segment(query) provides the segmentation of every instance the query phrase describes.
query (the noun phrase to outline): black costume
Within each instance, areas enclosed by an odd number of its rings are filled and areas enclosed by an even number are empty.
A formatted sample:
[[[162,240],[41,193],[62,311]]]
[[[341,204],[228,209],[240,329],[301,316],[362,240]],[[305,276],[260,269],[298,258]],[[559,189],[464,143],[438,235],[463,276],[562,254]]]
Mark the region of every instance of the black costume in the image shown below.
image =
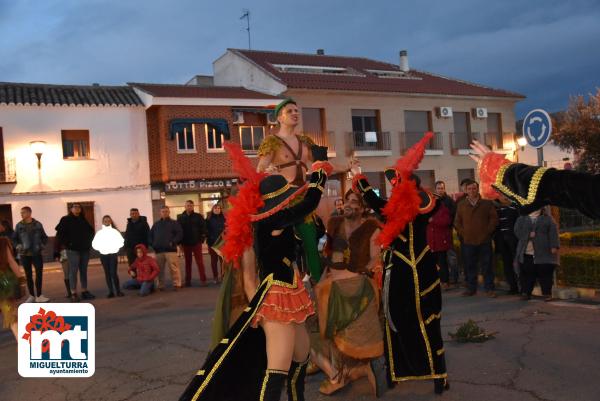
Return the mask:
[[[441,292],[435,257],[429,250],[426,239],[426,227],[430,216],[435,212],[437,207],[436,200],[427,191],[420,191],[421,202],[419,213],[413,221],[407,224],[404,230],[384,252],[383,259],[385,272],[383,294],[383,302],[385,314],[385,337],[386,355],[390,381],[395,382],[424,379],[440,379],[442,386],[447,377],[442,336],[440,327],[441,311]],[[378,196],[363,176],[357,182],[357,186],[367,204],[380,216],[387,202]]]
[[[287,378],[289,400],[303,400],[304,375],[306,366],[293,361],[289,372],[267,370],[267,358],[265,346],[265,334],[260,326],[256,327],[256,319],[263,307],[263,301],[270,298],[270,290],[280,291],[302,289],[302,283],[293,268],[292,262],[295,257],[295,239],[293,226],[300,222],[318,206],[326,179],[325,172],[321,169],[313,172],[304,198],[295,205],[285,208],[293,196],[293,191],[300,192],[297,187],[290,186],[281,175],[269,176],[262,181],[260,190],[265,203],[262,213],[254,217],[255,248],[261,283],[249,305],[220,342],[208,356],[205,362],[180,398],[180,401],[195,400],[205,400],[234,401],[268,399],[270,393],[275,400]],[[263,183],[272,182],[281,179],[285,180],[281,189],[265,195],[263,191]],[[282,203],[281,198],[288,200]],[[269,207],[271,203],[276,206]]]
[[[506,196],[518,205],[521,214],[527,214],[548,205],[577,209],[582,213],[592,218],[600,218],[600,175],[595,175],[569,170],[559,170],[552,168],[539,167],[518,163],[508,163],[500,167],[495,176],[495,180],[491,185],[497,190]]]

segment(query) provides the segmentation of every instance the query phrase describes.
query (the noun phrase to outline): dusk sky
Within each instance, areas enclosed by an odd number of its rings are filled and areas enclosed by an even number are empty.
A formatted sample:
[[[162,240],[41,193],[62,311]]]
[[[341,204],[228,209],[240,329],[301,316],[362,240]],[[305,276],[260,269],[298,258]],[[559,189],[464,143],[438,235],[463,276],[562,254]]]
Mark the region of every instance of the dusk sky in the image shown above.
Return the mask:
[[[365,57],[397,63],[399,50],[408,49],[410,66],[417,69],[522,93],[528,98],[517,105],[517,117],[521,118],[530,109],[540,107],[553,112],[565,108],[570,95],[587,94],[600,87],[600,4],[599,0],[475,1],[389,1],[351,2],[338,0],[318,1],[276,1],[132,0],[110,1],[90,0],[66,1],[0,0],[0,81],[75,84],[122,84],[130,82],[183,83],[196,74],[212,74],[212,62],[229,48],[248,48],[245,21],[240,20],[244,7],[251,10],[252,49],[313,53],[318,48],[323,48],[327,54]]]

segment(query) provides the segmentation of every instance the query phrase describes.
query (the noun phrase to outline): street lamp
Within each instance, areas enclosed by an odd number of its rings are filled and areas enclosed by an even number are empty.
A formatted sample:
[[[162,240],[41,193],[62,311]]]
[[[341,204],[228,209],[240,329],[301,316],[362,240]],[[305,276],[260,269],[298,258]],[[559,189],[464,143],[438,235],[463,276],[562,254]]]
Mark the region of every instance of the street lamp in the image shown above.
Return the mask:
[[[33,141],[31,142],[30,143],[30,147],[33,153],[37,156],[38,164],[38,170],[41,170],[41,158],[45,150],[46,146],[46,142],[44,141]]]
[[[518,138],[517,141],[518,146],[521,147],[521,151],[523,151],[525,146],[526,146],[527,142],[526,138],[523,136],[522,136]]]

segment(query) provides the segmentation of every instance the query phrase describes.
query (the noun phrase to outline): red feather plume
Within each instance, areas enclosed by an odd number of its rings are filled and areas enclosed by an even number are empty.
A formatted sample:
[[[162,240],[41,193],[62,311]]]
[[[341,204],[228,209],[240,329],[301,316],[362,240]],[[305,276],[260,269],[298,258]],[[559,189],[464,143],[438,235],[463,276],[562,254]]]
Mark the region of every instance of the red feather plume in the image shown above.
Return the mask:
[[[250,161],[245,155],[239,144],[230,142],[225,142],[224,146],[233,164],[233,169],[238,175],[242,182],[236,195],[231,196],[229,199],[231,206],[225,214],[226,220],[224,235],[224,245],[222,249],[222,253],[225,261],[232,262],[236,268],[240,268],[240,261],[245,249],[253,246],[253,242],[254,236],[252,228],[251,216],[256,213],[264,204],[259,192],[259,183],[267,175],[264,173],[258,173]]]
[[[378,241],[382,246],[387,247],[402,233],[408,223],[414,220],[418,213],[421,201],[416,184],[410,177],[413,172],[418,166],[422,160],[425,152],[425,147],[433,136],[433,132],[427,132],[421,140],[407,150],[404,156],[397,161],[395,167],[396,172],[400,179],[400,182],[392,188],[392,194],[382,212],[385,217],[386,221],[378,237]]]

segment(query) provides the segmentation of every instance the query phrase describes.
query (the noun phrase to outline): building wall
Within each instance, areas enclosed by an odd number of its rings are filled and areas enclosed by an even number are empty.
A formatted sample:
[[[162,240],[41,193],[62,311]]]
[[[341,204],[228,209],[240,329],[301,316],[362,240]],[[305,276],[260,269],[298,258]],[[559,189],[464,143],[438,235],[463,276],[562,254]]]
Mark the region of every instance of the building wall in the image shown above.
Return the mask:
[[[321,108],[325,109],[325,119],[326,129],[334,132],[336,156],[333,160],[340,165],[346,165],[351,153],[351,135],[352,128],[351,109],[375,109],[380,111],[381,130],[390,133],[392,156],[373,156],[360,158],[363,171],[370,172],[382,171],[384,167],[393,165],[401,154],[401,133],[405,131],[404,110],[432,112],[432,128],[434,132],[441,132],[443,139],[443,155],[426,156],[420,166],[419,170],[435,170],[435,180],[444,180],[450,193],[458,190],[457,169],[476,169],[475,163],[467,156],[456,156],[451,154],[450,134],[453,130],[453,118],[436,118],[435,107],[450,106],[454,112],[464,111],[470,113],[473,108],[486,107],[489,113],[501,113],[503,132],[515,132],[514,101],[510,100],[470,98],[421,96],[375,93],[371,94],[347,92],[295,90],[289,90],[284,94],[295,99],[300,107]],[[471,117],[471,132],[487,132],[486,119],[475,119]]]
[[[196,148],[196,153],[178,153],[176,140],[169,139],[169,123],[172,119],[187,118],[215,118],[228,120],[232,142],[239,142],[238,127],[232,124],[232,110],[230,106],[152,106],[147,111],[150,171],[151,180],[153,184],[164,183],[173,180],[184,180],[222,178],[232,178],[236,176],[233,172],[228,155],[224,152],[207,152],[206,137],[203,125],[194,125]]]
[[[286,90],[286,86],[257,66],[244,58],[234,54],[228,50],[225,54],[213,62],[214,80],[215,86],[241,86],[251,90],[254,90],[273,95],[278,95]]]
[[[66,203],[76,201],[95,201],[96,228],[100,227],[102,214],[111,214],[122,230],[130,207],[137,207],[151,219],[151,202],[145,115],[144,107],[78,107],[56,106],[0,106],[0,125],[3,131],[5,158],[15,158],[17,182],[12,184],[0,184],[0,203],[11,205],[13,222],[20,221],[20,208],[26,204],[33,208],[35,217],[45,225],[50,236],[54,235],[54,228],[60,217],[67,212]],[[90,142],[90,160],[64,160],[62,152],[61,129],[80,129],[89,130]],[[42,169],[38,170],[36,156],[32,153],[29,142],[46,141],[46,149],[42,157]]]

